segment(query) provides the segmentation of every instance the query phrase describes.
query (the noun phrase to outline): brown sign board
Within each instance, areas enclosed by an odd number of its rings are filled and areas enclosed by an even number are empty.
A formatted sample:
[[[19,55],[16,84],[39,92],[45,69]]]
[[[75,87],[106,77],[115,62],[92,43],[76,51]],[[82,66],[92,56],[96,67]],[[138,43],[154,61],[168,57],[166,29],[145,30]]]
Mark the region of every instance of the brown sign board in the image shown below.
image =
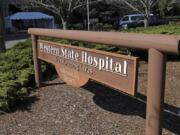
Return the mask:
[[[39,59],[49,62],[53,64],[54,64],[60,78],[68,84],[76,87],[80,87],[84,85],[88,82],[89,79],[91,79],[111,87],[119,90],[126,93],[133,95],[136,93],[137,77],[137,70],[138,58],[136,57],[129,56],[117,54],[112,53],[103,51],[90,49],[74,46],[57,43],[48,41],[40,40],[38,40],[38,45],[37,54]]]

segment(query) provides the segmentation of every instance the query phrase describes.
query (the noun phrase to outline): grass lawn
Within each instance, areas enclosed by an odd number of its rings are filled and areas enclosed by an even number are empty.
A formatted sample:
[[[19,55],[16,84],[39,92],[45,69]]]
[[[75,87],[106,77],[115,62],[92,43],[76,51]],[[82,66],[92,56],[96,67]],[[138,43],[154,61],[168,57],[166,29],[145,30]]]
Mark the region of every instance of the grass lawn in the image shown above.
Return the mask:
[[[163,25],[159,26],[151,26],[147,28],[142,27],[132,28],[125,30],[121,30],[119,31],[126,32],[133,32],[138,33],[153,34],[159,34],[174,35],[180,35],[180,25]]]

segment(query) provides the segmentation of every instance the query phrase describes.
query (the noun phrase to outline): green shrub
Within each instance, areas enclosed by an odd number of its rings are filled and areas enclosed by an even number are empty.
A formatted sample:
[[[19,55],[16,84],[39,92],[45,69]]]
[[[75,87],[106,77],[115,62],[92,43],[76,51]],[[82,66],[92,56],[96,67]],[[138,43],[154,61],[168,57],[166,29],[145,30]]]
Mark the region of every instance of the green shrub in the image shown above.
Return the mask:
[[[34,69],[33,65],[32,54],[31,42],[32,41],[28,40],[27,41],[19,43],[12,48],[3,53],[0,54],[0,109],[7,110],[8,110],[17,103],[15,102],[19,100],[28,95],[29,93],[28,87],[35,85],[34,80]],[[45,62],[42,67],[43,72],[47,70],[46,66],[48,65]]]

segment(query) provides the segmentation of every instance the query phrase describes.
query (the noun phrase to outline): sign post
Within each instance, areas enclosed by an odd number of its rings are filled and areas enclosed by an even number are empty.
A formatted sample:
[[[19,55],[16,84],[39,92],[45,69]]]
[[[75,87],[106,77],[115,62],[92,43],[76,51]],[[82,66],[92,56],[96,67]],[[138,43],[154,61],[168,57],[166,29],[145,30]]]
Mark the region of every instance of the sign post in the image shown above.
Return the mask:
[[[161,35],[139,34],[111,32],[97,32],[75,31],[70,31],[42,29],[29,29],[28,33],[32,34],[33,46],[33,51],[35,71],[35,76],[37,85],[41,87],[40,67],[40,63],[38,59],[47,60],[55,65],[58,72],[63,79],[70,84],[78,84],[74,79],[68,80],[74,76],[79,76],[79,78],[83,78],[81,83],[77,85],[80,86],[88,81],[89,78],[94,79],[107,85],[120,90],[129,94],[134,95],[136,90],[137,76],[137,61],[132,59],[126,60],[129,58],[124,56],[124,58],[117,56],[104,52],[104,53],[96,51],[86,50],[78,48],[74,48],[77,52],[82,51],[86,51],[86,53],[90,53],[90,57],[85,60],[89,62],[88,69],[93,69],[88,73],[96,73],[100,75],[95,77],[95,74],[87,74],[86,72],[82,72],[81,68],[77,68],[73,73],[69,71],[76,65],[81,61],[76,61],[70,62],[70,60],[63,60],[67,57],[63,57],[59,58],[60,54],[58,57],[58,60],[54,61],[53,54],[59,54],[57,48],[53,49],[58,46],[53,43],[47,42],[39,41],[39,45],[36,36],[44,36],[58,38],[73,40],[111,45],[118,47],[132,48],[135,49],[148,50],[149,54],[148,69],[148,80],[147,99],[146,122],[146,135],[162,135],[162,122],[161,124],[164,99],[165,85],[166,58],[166,54],[170,53],[179,54],[180,50],[180,37],[176,36]],[[97,68],[100,64],[99,69],[103,69],[109,70],[109,64],[104,65],[106,59],[108,64],[107,55],[113,58],[113,61],[117,62],[114,66],[110,66],[110,70],[113,74],[104,71],[100,73]],[[130,68],[127,68],[125,60],[130,62]],[[53,52],[52,55],[46,54],[48,52]],[[71,59],[72,53],[67,55]],[[69,47],[58,45],[68,49]],[[96,62],[101,58],[100,62]],[[117,60],[121,58],[121,62]],[[116,76],[117,72],[120,76]],[[106,79],[110,77],[110,81]],[[90,64],[92,68],[89,68]],[[69,75],[71,77],[66,77]],[[130,87],[125,86],[129,85]],[[45,46],[45,48],[41,48]],[[76,58],[78,57],[78,53]],[[121,76],[124,75],[125,77]],[[53,48],[50,47],[53,46]]]
[[[35,75],[35,80],[37,87],[41,87],[42,85],[42,79],[41,76],[42,78],[41,73],[41,63],[39,59],[38,58],[37,46],[38,47],[37,45],[38,37],[39,36],[33,35],[30,37],[32,38],[32,42],[33,56],[34,67]]]
[[[146,124],[146,135],[161,135],[162,133],[162,122],[161,124],[162,119],[162,115],[164,99],[165,80],[166,58],[165,54],[155,49],[149,49],[149,53],[148,70],[148,84],[147,97]]]

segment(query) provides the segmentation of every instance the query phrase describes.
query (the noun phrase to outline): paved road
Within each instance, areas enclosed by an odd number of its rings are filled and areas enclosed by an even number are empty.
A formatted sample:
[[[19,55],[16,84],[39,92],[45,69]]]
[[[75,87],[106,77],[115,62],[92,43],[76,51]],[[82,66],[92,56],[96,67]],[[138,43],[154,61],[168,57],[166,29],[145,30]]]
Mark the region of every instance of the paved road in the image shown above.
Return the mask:
[[[8,41],[5,42],[6,46],[7,49],[12,47],[18,43],[21,42],[25,41],[27,39],[22,39],[18,40]]]
[[[28,38],[28,34],[26,33],[16,33],[14,34],[9,34],[5,36],[5,40],[6,48],[11,48],[12,47],[19,42],[23,42],[24,41]]]

